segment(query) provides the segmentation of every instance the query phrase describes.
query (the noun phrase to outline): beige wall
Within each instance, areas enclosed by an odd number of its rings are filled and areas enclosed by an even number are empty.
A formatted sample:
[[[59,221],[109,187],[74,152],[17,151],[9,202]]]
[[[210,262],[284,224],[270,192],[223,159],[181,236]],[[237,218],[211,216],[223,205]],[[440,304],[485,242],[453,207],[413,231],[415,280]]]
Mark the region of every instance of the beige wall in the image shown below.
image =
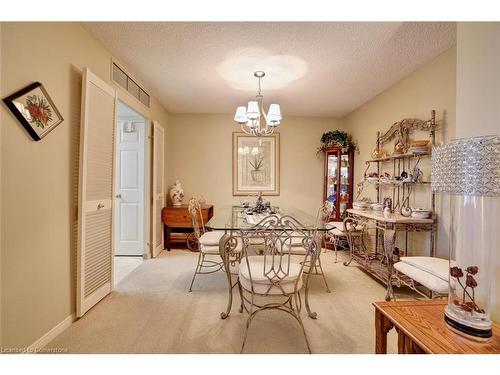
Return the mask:
[[[219,207],[239,203],[240,197],[232,197],[232,132],[239,130],[239,126],[233,121],[233,115],[191,114],[170,114],[168,130],[166,135],[168,172],[166,181],[169,188],[177,178],[181,181],[186,194],[185,202],[193,195],[202,195],[211,203],[215,205],[215,211]],[[281,187],[280,195],[268,197],[270,201],[276,204],[292,206],[315,215],[323,197],[323,159],[316,156],[316,149],[319,145],[322,132],[337,129],[343,129],[341,121],[330,118],[287,117],[279,129],[281,149],[280,183]]]
[[[467,22],[458,24],[457,33],[457,127],[456,138],[465,138],[486,135],[500,135],[500,23],[480,23]],[[492,297],[491,319],[500,322],[500,245],[492,233],[488,239],[494,244],[491,250],[495,276],[491,293]],[[498,229],[500,220],[500,210],[493,207],[492,211],[497,213],[493,219]],[[492,204],[500,208],[500,198],[489,198]]]
[[[457,30],[457,105],[457,137],[470,137],[482,135],[500,134],[500,22],[480,23],[469,22],[467,23],[459,23]]]
[[[436,110],[437,118],[440,122],[440,128],[437,132],[436,137],[437,142],[449,140],[455,136],[455,99],[456,91],[455,82],[456,48],[452,48],[417,70],[357,109],[343,119],[348,130],[358,142],[360,153],[355,159],[355,183],[359,182],[363,176],[365,169],[364,160],[370,159],[375,146],[377,131],[385,132],[395,122],[405,118],[412,118],[429,119],[432,109]],[[447,257],[448,222],[447,209],[438,196],[436,205],[438,217],[437,252],[439,256]],[[414,198],[410,205],[430,207],[430,186],[421,186],[415,188]],[[410,241],[413,252],[420,253],[422,249],[428,249],[428,239],[426,235],[410,234]],[[430,159],[421,161],[421,167],[424,173],[424,179],[429,180],[430,168]],[[369,186],[364,189],[362,197],[367,196],[375,200],[376,196],[374,186]],[[424,132],[418,132],[412,139],[428,139],[428,134]],[[393,141],[383,148],[392,153]],[[392,173],[392,163],[387,163],[386,171]],[[383,196],[391,196],[390,191],[385,190]],[[374,164],[370,171],[377,171]]]
[[[72,313],[75,309],[75,225],[77,201],[78,157],[82,68],[86,66],[103,79],[109,82],[111,55],[77,23],[4,23],[2,27],[1,96],[5,97],[33,81],[39,81],[44,84],[65,120],[43,140],[34,142],[10,113],[3,108],[1,118],[2,185],[1,190],[2,218],[1,238],[2,260],[1,265],[2,305],[2,346],[27,347]],[[167,111],[153,98],[150,111],[120,90],[120,98],[150,119],[156,119],[166,127],[168,119]]]

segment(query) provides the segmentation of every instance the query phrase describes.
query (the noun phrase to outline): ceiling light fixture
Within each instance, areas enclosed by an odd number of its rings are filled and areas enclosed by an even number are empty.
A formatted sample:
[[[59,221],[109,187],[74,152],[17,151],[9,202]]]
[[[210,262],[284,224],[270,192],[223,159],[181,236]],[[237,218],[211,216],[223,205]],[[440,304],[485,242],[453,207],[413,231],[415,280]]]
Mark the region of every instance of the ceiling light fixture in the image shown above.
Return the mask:
[[[256,71],[254,75],[258,80],[258,93],[256,96],[256,100],[248,102],[248,106],[239,106],[237,107],[234,119],[241,127],[242,131],[247,134],[259,137],[272,134],[279,125],[282,118],[279,104],[271,104],[268,113],[266,114],[263,108],[263,96],[261,93],[261,79],[265,76],[265,72],[261,71]],[[261,123],[261,116],[265,119]]]

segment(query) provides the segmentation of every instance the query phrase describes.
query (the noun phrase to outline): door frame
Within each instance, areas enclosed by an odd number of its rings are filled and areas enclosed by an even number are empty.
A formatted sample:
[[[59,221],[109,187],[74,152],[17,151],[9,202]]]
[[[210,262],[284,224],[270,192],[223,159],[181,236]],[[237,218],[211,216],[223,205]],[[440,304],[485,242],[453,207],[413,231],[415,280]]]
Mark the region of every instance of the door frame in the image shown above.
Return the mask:
[[[144,189],[144,209],[143,228],[144,232],[143,241],[143,253],[142,255],[143,259],[148,259],[152,257],[150,246],[151,242],[150,237],[150,226],[151,206],[149,203],[151,200],[151,177],[152,173],[151,168],[151,133],[152,123],[148,116],[146,115],[140,110],[129,104],[125,96],[118,93],[118,97],[115,116],[115,126],[117,136],[118,134],[118,105],[124,105],[138,114],[144,119]],[[115,216],[113,218],[113,226],[117,225]],[[116,147],[115,148],[115,157],[117,152]],[[113,261],[115,256],[113,253]],[[117,214],[115,209],[115,215]],[[115,174],[117,173],[115,169]],[[116,191],[114,191],[115,196]]]

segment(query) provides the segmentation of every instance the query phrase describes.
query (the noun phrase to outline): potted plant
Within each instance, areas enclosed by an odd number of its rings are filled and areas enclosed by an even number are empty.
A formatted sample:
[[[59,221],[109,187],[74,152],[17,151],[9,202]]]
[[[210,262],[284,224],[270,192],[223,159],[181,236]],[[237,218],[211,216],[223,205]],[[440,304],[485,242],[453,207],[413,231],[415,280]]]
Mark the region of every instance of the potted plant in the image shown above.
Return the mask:
[[[344,153],[351,147],[357,148],[356,143],[352,139],[351,135],[343,131],[334,130],[327,132],[323,133],[321,140],[321,146],[318,148],[317,153],[318,155],[324,151],[328,147],[339,147]]]

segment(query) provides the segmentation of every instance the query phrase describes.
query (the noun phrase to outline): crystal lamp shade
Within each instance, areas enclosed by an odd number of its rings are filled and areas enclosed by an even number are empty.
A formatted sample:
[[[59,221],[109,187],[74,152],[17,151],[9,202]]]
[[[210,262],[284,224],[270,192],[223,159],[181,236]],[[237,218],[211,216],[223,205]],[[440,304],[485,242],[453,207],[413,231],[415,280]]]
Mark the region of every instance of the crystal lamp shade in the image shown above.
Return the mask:
[[[254,120],[260,117],[260,113],[258,103],[257,101],[249,101],[248,103],[247,112],[246,114],[248,119]]]

